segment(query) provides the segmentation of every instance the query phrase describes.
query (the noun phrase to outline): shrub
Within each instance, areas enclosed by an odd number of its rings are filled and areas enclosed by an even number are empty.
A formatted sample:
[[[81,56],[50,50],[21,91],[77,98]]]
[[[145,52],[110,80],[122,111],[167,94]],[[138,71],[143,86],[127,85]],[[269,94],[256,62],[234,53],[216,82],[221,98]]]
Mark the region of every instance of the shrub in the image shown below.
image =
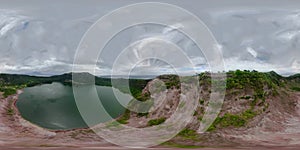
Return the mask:
[[[295,91],[300,91],[300,87],[292,87],[291,89]]]
[[[148,122],[148,126],[152,126],[162,124],[164,121],[165,123],[166,118],[164,117],[162,118],[149,120]]]
[[[14,114],[14,110],[10,108],[7,110],[7,115],[13,116],[12,115]]]
[[[129,119],[130,119],[130,110],[127,109],[123,115],[118,119],[116,120],[121,124],[127,124]]]
[[[0,91],[4,92],[3,93],[3,95],[5,98],[9,96],[10,95],[16,94],[16,89],[12,88],[13,87],[9,87],[7,88],[1,88]]]
[[[240,114],[231,114],[227,113],[222,117],[217,117],[214,122],[208,129],[208,131],[212,131],[218,128],[223,128],[232,126],[233,127],[241,127],[245,126],[249,119],[255,118],[254,117],[258,114],[250,109]]]
[[[191,129],[186,128],[184,129],[178,133],[179,136],[188,137],[195,137],[197,134],[195,130],[191,130]]]

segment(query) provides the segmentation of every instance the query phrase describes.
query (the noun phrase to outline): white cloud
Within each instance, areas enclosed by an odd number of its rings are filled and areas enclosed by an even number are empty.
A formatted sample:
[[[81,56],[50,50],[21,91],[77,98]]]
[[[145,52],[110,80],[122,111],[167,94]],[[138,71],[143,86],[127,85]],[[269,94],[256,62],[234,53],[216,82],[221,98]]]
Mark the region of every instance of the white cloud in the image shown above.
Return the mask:
[[[213,32],[220,45],[216,45],[216,48],[221,49],[225,60],[227,70],[242,69],[265,71],[275,70],[282,73],[299,71],[299,62],[295,61],[300,55],[299,49],[300,47],[299,39],[300,33],[300,14],[298,10],[285,10],[278,7],[266,10],[260,9],[238,9],[224,8],[206,12],[210,18],[204,20]],[[54,13],[50,8],[47,12],[23,13],[27,11],[0,10],[0,72],[26,73],[35,72],[46,74],[57,74],[71,71],[74,54],[78,44],[81,38],[90,25],[100,17],[104,13],[100,10],[81,15],[89,10],[87,6],[76,10],[77,13],[62,13],[65,9]],[[179,22],[171,26],[155,30],[150,28],[142,28],[136,31],[136,38],[132,34],[126,33],[127,37],[114,44],[116,45],[131,38],[133,42],[145,38],[149,39],[141,43],[134,53],[130,53],[125,63],[121,67],[123,72],[131,68],[127,67],[137,63],[133,60],[138,60],[143,53],[138,49],[144,49],[158,39],[168,40],[174,43],[181,48],[196,66],[197,71],[208,70],[205,58],[197,46],[189,39],[177,31],[183,26]],[[140,66],[136,66],[141,70],[135,73],[162,73],[173,72],[167,64],[153,60],[145,62]],[[112,64],[114,60],[112,53],[119,53],[121,49],[116,48],[108,50],[110,53],[100,60],[100,68],[96,68],[96,72],[100,74],[107,74],[111,72]],[[169,55],[174,61],[181,62],[182,57],[172,57],[170,51],[161,51],[156,55]],[[181,72],[189,72],[191,68],[183,68],[187,64],[182,64]],[[83,69],[91,67],[94,65],[86,64],[81,66]],[[54,17],[53,13],[60,14]]]
[[[27,17],[19,15],[16,15],[16,12],[8,10],[0,10],[0,38],[5,36],[9,31],[14,29],[21,25],[28,19]]]
[[[257,53],[253,48],[249,47],[247,47],[247,50],[252,56],[256,58],[258,54]]]
[[[254,70],[261,71],[265,72],[274,70],[276,71],[277,66],[272,65],[272,64],[256,62],[244,60],[240,60],[239,58],[235,57],[233,58],[228,58],[224,60],[225,64],[226,71],[239,69],[248,70]]]

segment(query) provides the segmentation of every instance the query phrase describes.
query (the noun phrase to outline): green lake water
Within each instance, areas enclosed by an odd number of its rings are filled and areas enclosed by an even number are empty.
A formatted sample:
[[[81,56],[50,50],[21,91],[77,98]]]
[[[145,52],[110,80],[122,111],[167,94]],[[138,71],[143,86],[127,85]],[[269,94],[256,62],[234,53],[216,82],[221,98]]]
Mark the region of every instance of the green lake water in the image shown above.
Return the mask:
[[[33,87],[25,88],[22,94],[20,94],[19,98],[16,105],[20,112],[22,117],[27,120],[35,124],[44,128],[59,130],[64,130],[78,128],[82,128],[87,127],[78,110],[77,107],[74,96],[73,91],[71,86],[67,86],[60,83],[53,83],[51,84],[46,84]],[[113,93],[112,87],[96,86],[97,92],[103,106],[108,113],[114,118],[115,118],[122,114],[126,110],[117,100],[114,94],[118,94],[118,97],[122,97],[121,104],[128,104],[132,97],[117,90]],[[79,87],[82,92],[84,99],[81,99],[81,103],[88,103],[87,106],[93,106],[93,104],[90,104],[90,99],[96,98],[89,95],[88,92],[94,88],[91,86],[86,85],[82,85]],[[109,121],[106,117],[101,117],[101,113],[97,115],[98,120],[95,120],[94,124]],[[104,109],[100,111],[104,113]]]

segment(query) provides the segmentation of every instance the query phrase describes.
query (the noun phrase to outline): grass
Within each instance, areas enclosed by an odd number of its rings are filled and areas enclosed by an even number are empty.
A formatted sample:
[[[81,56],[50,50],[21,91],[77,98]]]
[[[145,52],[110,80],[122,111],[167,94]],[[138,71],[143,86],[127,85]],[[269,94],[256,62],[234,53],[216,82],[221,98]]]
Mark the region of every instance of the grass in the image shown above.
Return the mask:
[[[119,126],[120,125],[120,121],[119,123],[116,121],[115,121],[108,123],[106,126],[106,128],[115,128]]]
[[[206,102],[202,99],[200,99],[199,102],[199,104],[204,105],[204,102]]]
[[[196,131],[191,129],[186,128],[184,129],[178,133],[178,136],[185,138],[185,139],[198,140],[198,135]]]
[[[248,95],[246,96],[241,96],[240,99],[244,99],[248,100],[252,97]]]
[[[257,95],[257,96],[261,98],[266,95],[264,95],[264,87],[267,86],[274,91],[276,91],[276,88],[277,86],[282,84],[274,75],[267,73],[263,73],[255,71],[250,71],[244,70],[246,71],[237,70],[235,71],[231,71],[227,73],[228,76],[226,85],[226,89],[253,89]]]
[[[300,87],[291,87],[292,90],[296,91],[300,91]]]
[[[9,96],[10,95],[16,94],[17,90],[15,88],[11,87],[2,87],[1,86],[0,91],[3,92],[3,95],[5,98]]]
[[[184,107],[186,103],[183,101],[181,101],[179,105],[179,108],[183,108]]]
[[[248,120],[253,118],[258,114],[250,109],[249,109],[247,110],[241,114],[241,117],[246,120]]]
[[[130,110],[127,109],[123,115],[118,119],[116,120],[121,124],[127,124],[129,119],[130,119]]]
[[[8,108],[10,109],[7,109],[7,113],[6,114],[11,116],[14,115],[14,110],[12,108]]]
[[[157,77],[164,82],[167,89],[169,89],[174,88],[179,89],[181,85],[180,82],[179,76],[175,75],[162,75]]]
[[[240,114],[233,114],[227,113],[223,116],[221,117],[217,117],[213,124],[209,127],[208,131],[213,131],[218,128],[234,127],[239,128],[239,127],[243,127],[247,124],[250,119],[254,118],[254,117],[258,114],[250,109],[249,109],[244,112]]]
[[[6,114],[10,116],[14,115],[15,112],[13,108],[13,102],[14,101],[10,100],[8,102],[7,111],[6,109]]]
[[[149,113],[137,113],[137,116],[140,117],[147,117]]]
[[[152,126],[162,124],[164,121],[165,123],[166,118],[164,117],[161,118],[149,120],[147,124],[149,125],[147,126]]]

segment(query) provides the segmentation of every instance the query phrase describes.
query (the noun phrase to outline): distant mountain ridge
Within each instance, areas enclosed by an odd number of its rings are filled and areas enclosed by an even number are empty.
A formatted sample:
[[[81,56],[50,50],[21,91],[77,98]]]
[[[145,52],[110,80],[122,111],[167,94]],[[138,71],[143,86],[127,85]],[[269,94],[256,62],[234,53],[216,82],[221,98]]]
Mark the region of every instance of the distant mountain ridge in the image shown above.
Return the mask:
[[[101,86],[112,86],[111,81],[112,80],[114,80],[114,83],[118,83],[113,86],[118,89],[125,93],[141,93],[138,91],[141,91],[146,85],[149,80],[150,79],[129,79],[129,80],[121,78],[112,78],[114,79],[108,78],[98,77],[86,72],[78,73],[74,73],[70,72],[72,73],[67,73],[59,75],[56,75],[48,77],[44,77],[27,75],[11,74],[0,74],[0,93],[1,91],[5,93],[4,95],[7,96],[15,93],[17,89],[21,89],[25,87],[30,87],[43,84],[49,84],[54,82],[58,82],[63,84],[66,85],[72,86],[72,83],[95,84],[93,82],[94,80],[96,85]],[[127,83],[128,81],[130,86],[130,90],[129,92],[127,86],[126,88]],[[75,77],[76,81],[73,81],[73,77]]]
[[[128,81],[130,86],[130,90],[133,95],[140,95],[142,90],[146,86],[148,82],[154,78],[162,79],[169,85],[173,84],[177,78],[173,76],[177,76],[170,74],[168,75],[160,75],[155,77],[155,75],[143,76],[129,76],[129,79],[126,80],[127,76],[117,75],[119,76],[102,76],[98,77],[86,72],[75,73],[69,72],[71,73],[66,73],[59,75],[55,75],[47,77],[27,75],[15,74],[0,74],[0,91],[11,91],[7,94],[13,93],[17,89],[21,89],[25,87],[31,87],[37,85],[45,84],[49,84],[54,82],[58,82],[63,84],[72,86],[73,75],[77,81],[73,82],[80,83],[89,83],[94,84],[93,81],[95,81],[95,84],[101,86],[112,86],[111,80],[114,80],[115,86],[120,90],[127,93],[129,92],[126,86]],[[262,72],[243,70],[245,71],[238,70],[232,71],[227,72],[227,79],[230,79],[233,73],[236,74],[240,74],[249,72],[249,75],[251,75],[251,78],[258,78],[255,76],[263,76],[267,77],[266,80],[270,80],[274,83],[278,85],[284,82],[288,84],[292,89],[296,90],[300,89],[300,74],[297,74],[286,77],[280,75],[273,71],[262,73]],[[199,73],[199,77],[204,74],[209,76],[210,72]],[[230,80],[227,80],[227,83],[230,83]]]

